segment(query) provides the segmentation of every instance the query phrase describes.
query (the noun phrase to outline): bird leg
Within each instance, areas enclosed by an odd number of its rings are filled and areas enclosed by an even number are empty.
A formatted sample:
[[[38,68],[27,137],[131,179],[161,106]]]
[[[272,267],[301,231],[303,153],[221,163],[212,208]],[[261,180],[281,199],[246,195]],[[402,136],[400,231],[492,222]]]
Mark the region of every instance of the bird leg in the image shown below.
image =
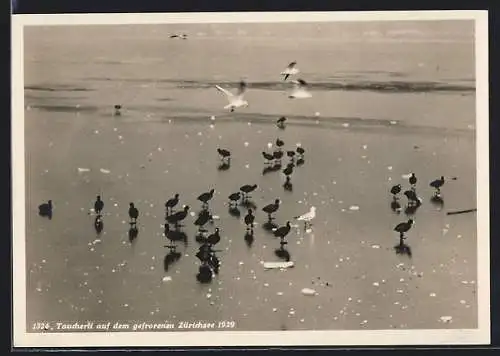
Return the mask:
[[[404,239],[404,233],[402,232],[400,232],[400,241],[403,241]]]

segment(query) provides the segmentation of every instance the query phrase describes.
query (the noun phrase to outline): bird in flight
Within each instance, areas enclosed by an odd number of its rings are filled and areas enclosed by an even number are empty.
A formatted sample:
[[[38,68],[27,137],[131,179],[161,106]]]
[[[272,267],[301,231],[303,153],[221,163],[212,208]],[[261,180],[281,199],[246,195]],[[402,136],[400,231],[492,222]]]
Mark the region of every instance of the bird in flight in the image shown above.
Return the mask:
[[[238,91],[237,89],[236,95],[218,85],[215,85],[216,89],[225,94],[229,102],[230,103],[223,108],[225,109],[230,109],[231,112],[234,112],[235,109],[241,107],[247,107],[249,106],[248,102],[244,99],[244,95],[246,91],[247,87],[247,83],[242,80],[239,84]]]
[[[287,66],[285,70],[280,73],[283,77],[283,79],[285,82],[290,75],[294,75],[299,73],[299,69],[295,67],[297,63],[298,62],[294,61]]]

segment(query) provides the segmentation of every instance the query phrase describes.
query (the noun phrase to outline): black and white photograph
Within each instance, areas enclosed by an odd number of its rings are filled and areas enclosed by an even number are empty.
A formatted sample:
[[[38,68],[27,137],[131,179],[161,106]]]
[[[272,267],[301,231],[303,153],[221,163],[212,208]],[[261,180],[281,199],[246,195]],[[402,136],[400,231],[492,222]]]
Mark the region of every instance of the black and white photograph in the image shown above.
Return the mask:
[[[57,15],[13,15],[13,180],[14,346],[173,346],[489,344],[489,232],[487,12],[475,11],[412,12],[308,13],[225,13]]]

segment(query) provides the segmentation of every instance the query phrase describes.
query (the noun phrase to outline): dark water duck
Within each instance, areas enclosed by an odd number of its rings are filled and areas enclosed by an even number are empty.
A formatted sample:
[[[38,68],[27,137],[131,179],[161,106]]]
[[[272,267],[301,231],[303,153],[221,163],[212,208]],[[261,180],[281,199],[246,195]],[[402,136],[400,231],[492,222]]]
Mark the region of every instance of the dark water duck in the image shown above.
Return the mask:
[[[229,195],[228,200],[229,198],[229,205],[231,208],[234,207],[241,198],[241,196],[242,196],[240,192],[236,192]]]
[[[420,200],[414,190],[406,190],[404,193],[408,200],[408,205],[420,205]]]
[[[129,205],[129,209],[128,213],[131,220],[131,223],[135,224],[139,215],[139,211],[138,210],[135,206],[133,202],[132,201]]]
[[[444,185],[445,181],[445,180],[444,176],[441,176],[440,178],[433,181],[429,184],[430,186],[436,189],[436,193],[434,194],[438,195],[440,194],[440,190],[443,185]]]
[[[275,161],[276,164],[279,164],[283,156],[283,151],[279,150],[273,152],[273,157]]]
[[[245,185],[240,187],[240,190],[243,194],[243,199],[246,200],[250,198],[249,194],[257,189],[258,185],[256,184],[252,184],[254,185]]]
[[[266,161],[266,163],[271,163],[274,158],[274,155],[266,152],[262,152],[262,155]]]
[[[409,176],[409,181],[410,185],[414,188],[415,187],[417,182],[417,177],[416,179],[415,173],[411,173],[410,178]]]
[[[206,192],[198,196],[197,199],[203,203],[203,206],[208,206],[208,202],[212,199],[215,191],[216,190],[212,189],[208,192]]]
[[[214,232],[207,237],[206,241],[211,245],[216,245],[221,240],[220,233],[220,229],[218,228],[216,228]]]
[[[217,148],[217,151],[219,155],[220,155],[223,160],[225,159],[229,160],[231,157],[231,152],[229,150],[220,148]]]
[[[210,213],[206,210],[203,210],[198,216],[194,223],[194,225],[198,226],[199,228],[199,232],[204,232],[203,226],[213,219]]]
[[[303,157],[305,153],[305,149],[300,146],[299,146],[296,148],[296,152],[300,155],[300,158],[304,158]]]
[[[398,185],[394,185],[390,190],[390,193],[393,195],[394,199],[397,199],[398,194],[401,192],[402,188],[401,184],[396,184]]]
[[[99,215],[100,215],[104,207],[104,203],[101,199],[101,197],[102,196],[98,195],[94,204],[94,209],[96,214]]]
[[[263,211],[268,214],[268,218],[270,222],[273,219],[272,214],[276,212],[278,209],[280,205],[280,201],[279,199],[275,199],[274,203],[269,204],[262,208]]]
[[[284,145],[284,141],[278,138],[277,138],[275,143],[279,150],[281,150],[281,149]]]
[[[190,207],[186,205],[183,209],[183,210],[177,212],[167,217],[166,219],[168,223],[175,224],[176,227],[178,227],[179,222],[185,219],[187,215],[190,208]]]
[[[255,218],[254,214],[253,216],[253,211],[252,209],[248,209],[247,215],[245,216],[244,220],[247,227],[247,230],[253,230],[253,226]]]
[[[278,237],[283,240],[283,239],[287,236],[291,229],[291,226],[290,221],[287,221],[286,225],[282,226],[278,228],[274,231],[274,236],[277,237]]]
[[[400,239],[405,239],[404,234],[409,231],[412,226],[414,222],[411,218],[407,222],[403,222],[398,224],[394,229],[394,231],[398,232],[400,235]]]
[[[121,110],[122,106],[118,104],[116,105],[114,105],[114,115],[116,116],[120,116],[121,114]]]
[[[171,197],[165,204],[165,208],[167,209],[167,212],[171,212],[174,207],[178,204],[179,200],[179,195],[177,192],[172,199]]]
[[[294,159],[296,152],[294,151],[289,150],[288,152],[287,150],[287,156],[292,160]]]
[[[290,179],[291,174],[293,173],[293,169],[294,165],[291,163],[289,163],[285,169],[284,168],[283,173],[286,177],[287,181],[291,180]]]
[[[48,200],[48,202],[46,203],[40,204],[38,207],[39,211],[39,215],[43,217],[48,217],[50,220],[52,216],[52,200]]]

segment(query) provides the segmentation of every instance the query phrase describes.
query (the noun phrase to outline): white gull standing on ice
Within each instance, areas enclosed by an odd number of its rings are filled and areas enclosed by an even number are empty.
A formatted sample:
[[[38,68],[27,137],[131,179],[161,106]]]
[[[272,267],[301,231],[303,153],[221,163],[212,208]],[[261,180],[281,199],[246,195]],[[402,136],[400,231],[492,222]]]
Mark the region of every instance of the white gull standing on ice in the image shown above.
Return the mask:
[[[304,221],[306,230],[309,224],[309,226],[311,226],[311,222],[316,216],[316,207],[312,206],[308,212],[300,216],[295,217],[296,220],[300,221]]]
[[[285,82],[290,75],[294,75],[299,73],[299,69],[295,67],[297,63],[298,62],[294,61],[287,66],[285,70],[280,73],[283,77],[283,79]]]
[[[242,107],[248,107],[248,102],[244,98],[244,94],[246,91],[247,85],[245,81],[240,81],[238,89],[236,95],[218,85],[214,86],[220,91],[225,94],[229,102],[230,103],[223,108],[228,109],[232,112],[237,108]]]
[[[292,81],[293,85],[294,83],[294,87],[288,96],[290,99],[301,98],[309,98],[313,96],[310,93],[307,89],[308,84],[302,79]]]

